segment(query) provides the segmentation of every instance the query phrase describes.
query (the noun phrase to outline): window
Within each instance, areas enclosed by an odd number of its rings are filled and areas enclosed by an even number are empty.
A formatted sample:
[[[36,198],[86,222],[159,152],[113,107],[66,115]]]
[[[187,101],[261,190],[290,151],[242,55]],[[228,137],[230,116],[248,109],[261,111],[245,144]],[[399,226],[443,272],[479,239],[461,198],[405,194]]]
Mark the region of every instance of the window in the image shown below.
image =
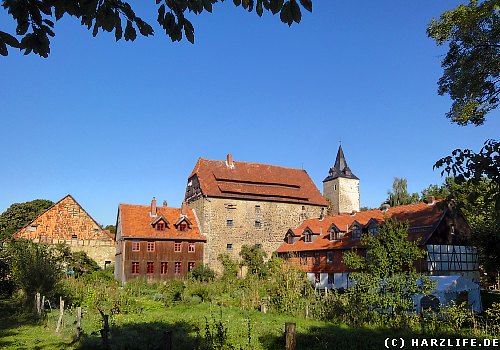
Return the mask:
[[[233,220],[231,219],[227,219],[226,222],[226,226],[228,227],[232,227],[233,225]]]
[[[195,252],[195,243],[189,243],[188,246],[188,252]]]
[[[187,229],[187,224],[183,223],[181,223],[180,225],[179,223],[178,230],[181,231],[186,231]]]
[[[332,251],[328,251],[326,257],[327,257],[326,262],[329,264],[333,264],[334,260],[334,253]]]
[[[308,243],[312,242],[312,234],[310,232],[306,232],[308,233],[305,233],[304,239],[306,243]]]
[[[340,239],[340,233],[334,230],[333,230],[331,231],[330,232],[330,240],[336,240]]]
[[[227,250],[232,250],[233,246],[232,247],[232,243],[228,243],[226,247]]]
[[[147,251],[150,252],[154,252],[155,250],[155,242],[147,242]]]
[[[182,242],[175,242],[174,245],[174,252],[181,252],[181,250]]]
[[[378,230],[378,228],[376,227],[371,227],[371,229],[370,227],[368,231],[369,233],[369,234],[373,236],[377,234]]]
[[[293,237],[291,234],[287,235],[286,240],[286,241],[288,244],[292,244],[294,243],[293,241]]]
[[[353,229],[352,234],[352,238],[355,239],[360,239],[361,237],[361,228],[357,226],[356,225]]]
[[[255,208],[255,214],[259,214],[261,213],[261,209],[260,205],[256,205]]]
[[[168,272],[168,262],[161,262],[161,274],[167,274]]]
[[[165,224],[166,223],[160,222],[156,224],[156,228],[158,231],[162,231],[165,230]]]
[[[77,239],[77,235],[75,234],[73,234],[72,237],[73,240],[76,240]]]
[[[181,262],[175,262],[174,267],[174,273],[176,274],[180,274],[181,272]]]
[[[146,273],[149,274],[153,274],[154,272],[154,262],[147,262],[147,268]]]
[[[139,251],[140,249],[140,242],[138,241],[132,241],[132,251]]]
[[[333,273],[329,273],[328,276],[328,284],[332,285],[333,283],[334,285],[334,275]]]
[[[313,262],[314,265],[319,265],[320,263],[320,253],[314,253]]]
[[[257,220],[255,222],[255,227],[257,228],[261,228],[262,226],[262,225],[261,221]]]
[[[194,268],[195,264],[195,262],[188,262],[188,272],[192,270]]]
[[[320,273],[316,273],[314,274],[315,278],[315,283],[320,283]]]
[[[132,262],[132,274],[139,274],[140,272],[140,267],[139,262]]]
[[[304,254],[300,256],[300,264],[305,265],[307,265],[308,261],[306,260],[308,260],[307,255]]]

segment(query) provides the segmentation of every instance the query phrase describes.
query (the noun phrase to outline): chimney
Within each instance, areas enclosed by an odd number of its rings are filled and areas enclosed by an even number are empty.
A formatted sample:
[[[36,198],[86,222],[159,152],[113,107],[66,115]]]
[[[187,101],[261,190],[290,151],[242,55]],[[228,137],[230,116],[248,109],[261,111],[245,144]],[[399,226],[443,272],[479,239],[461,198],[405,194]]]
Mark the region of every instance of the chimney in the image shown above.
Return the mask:
[[[154,217],[155,216],[157,216],[157,211],[156,200],[154,196],[151,202],[151,210],[150,215]]]
[[[355,211],[357,210],[352,210],[351,214],[349,215],[354,216],[355,216],[357,212]]]
[[[167,206],[167,202],[168,201],[164,200],[162,206],[166,208]]]
[[[232,158],[232,154],[227,154],[226,163],[227,167],[231,169],[235,168],[234,167],[233,159]]]
[[[182,202],[181,209],[181,215],[187,215],[187,206],[186,202]]]
[[[433,205],[435,201],[435,197],[433,196],[429,196],[427,200],[427,204],[429,205]]]
[[[382,204],[381,209],[382,213],[384,213],[385,214],[388,210],[390,207],[390,205],[386,203],[384,204]]]

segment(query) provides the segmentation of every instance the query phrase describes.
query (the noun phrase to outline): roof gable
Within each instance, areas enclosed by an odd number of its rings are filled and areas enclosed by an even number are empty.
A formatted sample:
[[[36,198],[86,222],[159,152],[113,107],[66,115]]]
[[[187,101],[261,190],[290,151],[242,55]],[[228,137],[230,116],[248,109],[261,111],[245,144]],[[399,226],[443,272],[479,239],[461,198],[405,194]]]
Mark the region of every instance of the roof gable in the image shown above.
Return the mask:
[[[73,239],[98,240],[110,241],[112,238],[109,233],[102,229],[100,225],[94,220],[72,196],[68,194],[45,211],[15,234],[14,238],[23,238],[34,239],[43,237],[45,239],[65,239],[69,240]]]
[[[327,207],[327,203],[305,170],[264,164],[244,162],[232,162],[230,167],[227,161],[210,160],[199,158],[188,180],[188,187],[194,183],[198,183],[202,194],[211,197],[234,198],[267,201],[274,201],[307,204]],[[186,190],[186,200],[189,200],[188,195]]]

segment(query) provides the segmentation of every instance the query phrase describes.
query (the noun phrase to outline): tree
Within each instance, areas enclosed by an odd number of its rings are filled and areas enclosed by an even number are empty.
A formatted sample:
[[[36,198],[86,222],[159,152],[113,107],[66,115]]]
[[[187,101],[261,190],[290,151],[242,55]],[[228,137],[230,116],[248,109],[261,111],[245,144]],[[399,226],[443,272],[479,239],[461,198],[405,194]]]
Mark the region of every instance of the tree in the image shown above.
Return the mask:
[[[65,15],[77,18],[88,30],[92,29],[92,35],[96,36],[100,30],[109,32],[113,32],[117,41],[123,38],[127,41],[136,39],[137,31],[144,36],[154,35],[154,31],[151,25],[138,16],[128,2],[121,0],[92,0],[88,1],[76,0],[27,0],[23,1],[11,0],[3,0],[2,5],[17,23],[15,35],[0,31],[0,54],[6,56],[8,52],[7,46],[24,50],[25,54],[34,53],[46,58],[50,52],[50,37],[55,37],[55,23]],[[157,21],[161,28],[172,41],[180,41],[184,35],[189,42],[194,43],[194,28],[192,24],[185,16],[186,12],[191,12],[197,15],[205,11],[212,13],[213,5],[219,0],[156,0],[157,14]],[[232,0],[237,7],[241,6],[250,13],[254,10],[261,17],[264,11],[269,11],[273,14],[279,13],[281,21],[291,26],[293,22],[300,23],[302,14],[298,1],[306,11],[312,12],[312,0]]]
[[[433,19],[429,25],[427,31],[428,36],[435,40],[439,46],[449,42],[449,49],[442,63],[444,72],[438,83],[438,91],[440,95],[449,94],[453,102],[450,110],[447,115],[452,121],[461,125],[473,124],[480,125],[484,123],[486,114],[498,106],[500,91],[500,6],[497,0],[488,0],[480,2],[476,0],[471,0],[468,5],[461,5],[454,9],[443,13],[438,20]]]
[[[493,140],[487,140],[478,154],[468,149],[464,150],[457,149],[453,151],[451,156],[444,157],[435,163],[434,168],[444,168],[440,175],[449,174],[454,176],[456,183],[461,184],[467,182],[472,185],[478,185],[487,179],[488,191],[484,193],[486,201],[494,203],[495,210],[498,214],[500,211],[500,142]]]
[[[428,187],[421,191],[420,200],[424,202],[429,199],[428,198],[432,196],[435,199],[443,199],[447,198],[450,194],[449,190],[446,185],[444,185],[440,186],[435,184],[432,184],[428,186]]]
[[[111,231],[109,232],[114,235],[116,232],[116,226],[114,225],[108,225],[104,227],[104,231],[105,230]]]
[[[415,203],[418,203],[419,199],[418,193],[409,194],[407,190],[407,181],[405,178],[401,178],[395,177],[393,182],[392,191],[388,191],[388,197],[385,202],[386,203],[393,207],[396,206]]]
[[[24,291],[27,303],[32,302],[34,294],[38,292],[42,295],[49,296],[56,292],[55,287],[62,277],[61,269],[56,257],[53,252],[53,248],[47,245],[33,243],[32,241],[21,239],[22,240],[12,241],[9,248],[10,256],[11,272],[17,285]]]
[[[347,290],[350,299],[350,303],[354,305],[360,316],[377,315],[374,311],[383,312],[390,310],[392,314],[398,314],[402,316],[406,316],[407,311],[413,309],[412,295],[429,293],[433,287],[429,280],[420,274],[415,272],[415,262],[419,259],[424,257],[425,252],[418,247],[417,243],[408,240],[408,224],[399,222],[393,219],[387,219],[376,235],[366,235],[361,239],[366,251],[366,256],[362,256],[356,251],[350,251],[344,255],[344,263],[350,268],[356,270],[350,277],[355,284]]]
[[[37,199],[29,202],[19,203],[13,204],[4,212],[0,215],[0,240],[8,238],[14,233],[29,223],[46,210],[53,205],[53,202],[49,200]]]
[[[265,274],[265,265],[264,260],[266,257],[266,253],[257,245],[249,246],[244,244],[241,249],[240,253],[239,253],[242,259],[242,264],[248,267],[248,271],[253,274],[261,276]]]

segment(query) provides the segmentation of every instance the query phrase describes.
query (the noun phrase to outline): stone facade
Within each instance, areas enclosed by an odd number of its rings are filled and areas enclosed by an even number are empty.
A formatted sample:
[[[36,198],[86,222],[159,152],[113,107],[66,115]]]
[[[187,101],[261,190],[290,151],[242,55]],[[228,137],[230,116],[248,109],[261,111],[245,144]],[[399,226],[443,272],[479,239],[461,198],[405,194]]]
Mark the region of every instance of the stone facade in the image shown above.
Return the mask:
[[[269,257],[283,242],[284,233],[290,227],[298,227],[305,219],[318,218],[324,208],[318,206],[287,203],[245,200],[218,198],[201,198],[188,204],[195,212],[201,224],[202,232],[207,236],[207,244],[205,248],[204,262],[216,270],[220,272],[221,266],[217,259],[220,254],[227,254],[235,260],[240,260],[239,253],[243,245],[252,245],[259,244]]]
[[[114,258],[115,252],[114,241],[110,234],[101,228],[95,221],[80,205],[71,195],[67,195],[39,216],[29,224],[16,233],[15,238],[26,238],[38,242],[51,244],[64,243],[68,245],[72,251],[84,251],[102,267],[108,264],[114,263]]]
[[[283,242],[284,234],[289,227],[297,227],[306,219],[317,218],[326,213],[327,203],[305,171],[301,169],[287,168],[264,164],[241,162],[233,162],[230,154],[225,161],[213,161],[200,158],[188,180],[185,198],[188,207],[192,208],[200,226],[202,234],[206,236],[207,240],[204,252],[204,263],[217,271],[221,272],[222,266],[218,260],[219,254],[227,254],[236,261],[240,259],[239,254],[243,245],[260,245],[269,258]]]
[[[360,199],[359,180],[340,177],[323,183],[323,195],[330,200],[333,208],[333,213],[350,213],[354,211],[360,212]]]

